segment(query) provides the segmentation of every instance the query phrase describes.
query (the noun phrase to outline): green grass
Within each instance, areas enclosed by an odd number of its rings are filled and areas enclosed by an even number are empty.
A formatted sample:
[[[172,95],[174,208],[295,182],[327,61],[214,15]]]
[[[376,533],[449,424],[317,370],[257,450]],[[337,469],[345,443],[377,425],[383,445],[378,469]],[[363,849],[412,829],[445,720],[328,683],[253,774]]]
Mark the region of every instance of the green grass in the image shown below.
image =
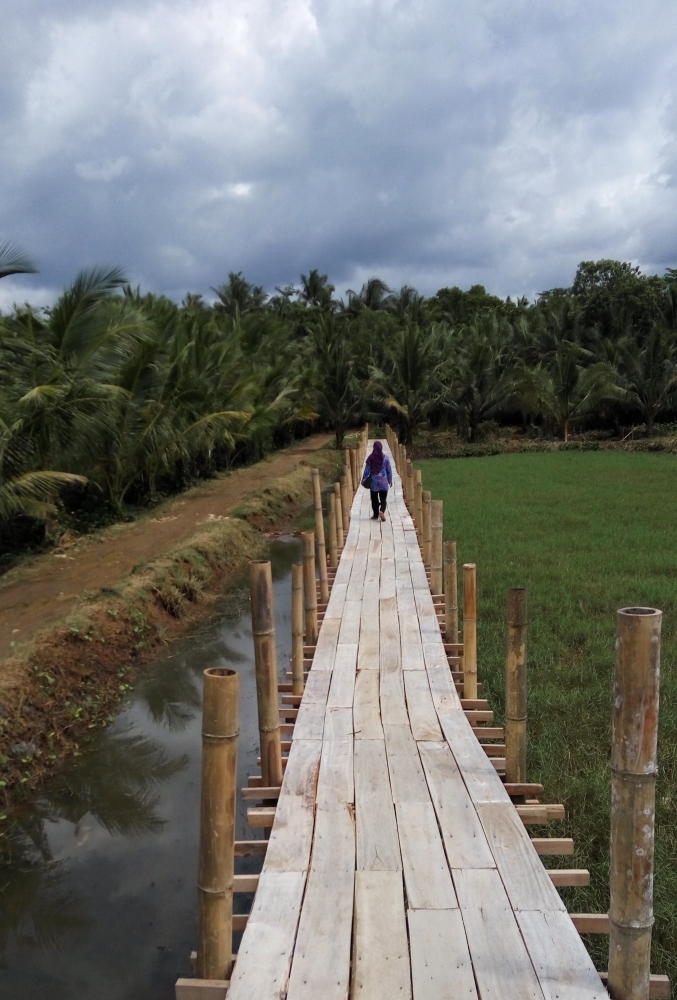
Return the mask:
[[[480,680],[498,720],[504,716],[505,594],[509,587],[527,586],[529,601],[528,704],[528,777],[545,785],[545,801],[564,802],[568,819],[548,826],[548,836],[574,836],[576,857],[544,859],[548,867],[588,867],[592,876],[590,888],[562,890],[571,912],[607,912],[609,869],[611,704],[616,609],[626,606],[653,606],[663,610],[655,878],[655,921],[651,970],[677,978],[677,689],[675,662],[677,627],[677,456],[612,452],[509,455],[478,459],[420,461],[425,488],[444,501],[444,538],[458,541],[458,562],[476,562],[478,578],[478,652]],[[587,942],[598,968],[607,967],[607,937],[588,937]]]

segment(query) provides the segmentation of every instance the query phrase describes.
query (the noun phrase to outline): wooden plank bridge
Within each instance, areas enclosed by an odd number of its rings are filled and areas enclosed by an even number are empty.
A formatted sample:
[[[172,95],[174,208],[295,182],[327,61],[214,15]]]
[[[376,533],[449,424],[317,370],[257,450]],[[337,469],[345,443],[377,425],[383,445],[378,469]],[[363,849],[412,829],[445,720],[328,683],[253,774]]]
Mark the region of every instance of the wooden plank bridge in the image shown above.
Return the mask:
[[[282,708],[283,718],[295,720],[288,758],[252,911],[247,921],[230,982],[228,1000],[345,1000],[347,996],[369,1000],[464,998],[558,1000],[598,1000],[608,995],[539,853],[573,853],[571,840],[531,840],[525,827],[530,808],[538,822],[547,819],[547,807],[514,805],[499,774],[504,759],[478,740],[483,731],[470,722],[491,720],[483,705],[464,706],[458,694],[411,516],[405,504],[400,477],[395,472],[386,522],[372,521],[369,492],[358,489],[352,504],[349,529],[298,710]]]

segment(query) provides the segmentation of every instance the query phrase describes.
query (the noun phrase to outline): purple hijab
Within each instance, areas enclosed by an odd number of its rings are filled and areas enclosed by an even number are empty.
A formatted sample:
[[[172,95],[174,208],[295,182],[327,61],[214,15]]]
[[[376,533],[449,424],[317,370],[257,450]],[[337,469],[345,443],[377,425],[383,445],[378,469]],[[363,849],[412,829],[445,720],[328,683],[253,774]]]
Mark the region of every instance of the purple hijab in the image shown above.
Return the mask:
[[[375,441],[372,453],[367,457],[366,462],[372,474],[377,475],[381,472],[384,462],[384,457],[382,443],[379,441]]]

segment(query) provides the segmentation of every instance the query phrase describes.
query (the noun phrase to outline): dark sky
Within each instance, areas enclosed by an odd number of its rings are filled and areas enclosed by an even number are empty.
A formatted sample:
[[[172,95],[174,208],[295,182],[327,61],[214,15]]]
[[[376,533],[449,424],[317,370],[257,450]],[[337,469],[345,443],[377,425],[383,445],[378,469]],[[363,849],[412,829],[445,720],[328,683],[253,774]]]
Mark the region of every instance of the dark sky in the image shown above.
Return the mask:
[[[83,265],[120,263],[133,283],[179,298],[188,290],[206,293],[233,269],[271,290],[315,266],[328,273],[340,294],[376,273],[396,288],[407,282],[430,294],[442,285],[482,283],[498,294],[528,294],[570,283],[579,260],[614,256],[655,272],[677,265],[676,163],[677,5],[661,0],[340,0],[4,0],[0,30],[0,238],[18,243],[41,267],[38,276],[0,282],[0,308],[15,300],[48,301]]]

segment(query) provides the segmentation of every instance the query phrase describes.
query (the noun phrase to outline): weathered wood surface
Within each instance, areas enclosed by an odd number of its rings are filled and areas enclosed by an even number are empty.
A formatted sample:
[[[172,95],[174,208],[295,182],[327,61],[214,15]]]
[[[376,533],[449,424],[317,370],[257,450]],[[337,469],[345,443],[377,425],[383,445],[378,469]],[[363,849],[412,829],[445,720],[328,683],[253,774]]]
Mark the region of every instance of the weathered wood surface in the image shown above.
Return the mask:
[[[350,524],[293,731],[290,752],[254,906],[245,927],[228,1000],[310,1000],[319,996],[331,1000],[446,1000],[451,997],[522,1000],[599,1000],[608,996],[555,887],[567,883],[566,875],[550,878],[538,855],[573,853],[569,839],[531,839],[496,770],[504,757],[488,756],[469,720],[480,722],[491,714],[474,706],[467,715],[459,699],[412,522],[404,502],[400,478],[395,473],[386,522],[372,522],[368,492],[359,488],[352,503]],[[494,727],[485,731],[497,739],[504,734]]]

